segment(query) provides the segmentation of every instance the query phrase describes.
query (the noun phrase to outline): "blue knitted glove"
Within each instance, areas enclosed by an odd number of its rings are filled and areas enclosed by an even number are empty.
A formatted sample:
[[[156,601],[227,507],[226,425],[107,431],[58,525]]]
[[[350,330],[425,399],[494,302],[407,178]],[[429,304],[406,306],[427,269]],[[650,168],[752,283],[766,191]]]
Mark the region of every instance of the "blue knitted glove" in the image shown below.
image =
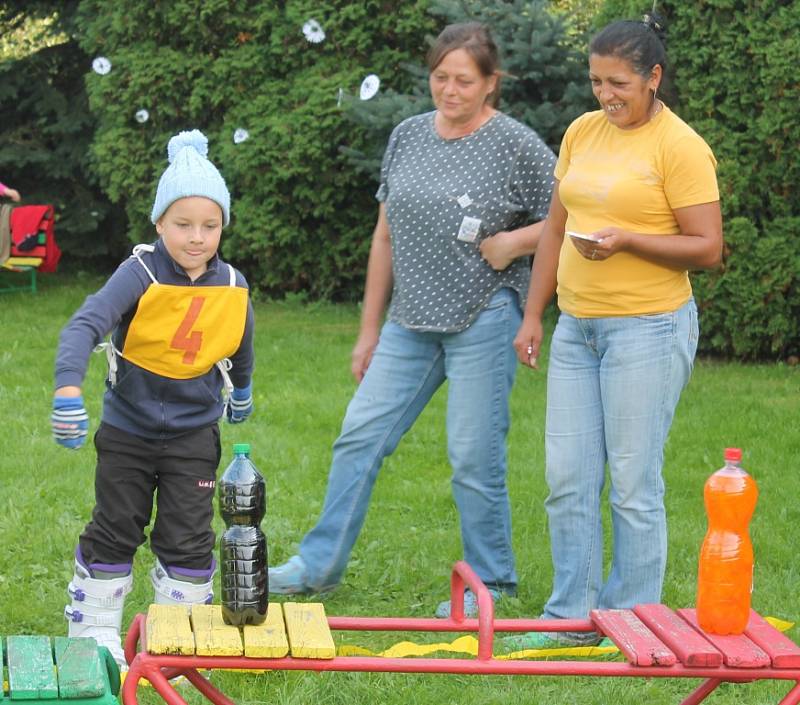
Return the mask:
[[[88,430],[88,415],[84,407],[83,396],[71,397],[56,396],[53,401],[53,410],[51,416],[51,424],[53,436],[57,443],[69,449],[78,449],[84,444]]]
[[[227,408],[227,421],[232,424],[240,423],[246,420],[253,411],[252,384],[248,384],[245,388],[234,388],[228,401]]]

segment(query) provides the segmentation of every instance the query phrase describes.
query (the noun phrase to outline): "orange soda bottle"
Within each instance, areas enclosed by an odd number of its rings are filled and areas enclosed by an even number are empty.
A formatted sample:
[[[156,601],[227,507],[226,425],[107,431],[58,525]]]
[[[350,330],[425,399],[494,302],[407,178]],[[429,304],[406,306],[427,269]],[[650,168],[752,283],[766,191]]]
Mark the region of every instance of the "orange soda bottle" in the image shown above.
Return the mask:
[[[699,562],[696,612],[700,627],[707,632],[721,635],[742,633],[748,623],[753,582],[753,550],[748,528],[758,497],[758,489],[752,477],[740,467],[742,453],[740,448],[727,448],[724,455],[725,466],[711,475],[705,483],[704,499],[708,520],[708,529],[702,545]]]

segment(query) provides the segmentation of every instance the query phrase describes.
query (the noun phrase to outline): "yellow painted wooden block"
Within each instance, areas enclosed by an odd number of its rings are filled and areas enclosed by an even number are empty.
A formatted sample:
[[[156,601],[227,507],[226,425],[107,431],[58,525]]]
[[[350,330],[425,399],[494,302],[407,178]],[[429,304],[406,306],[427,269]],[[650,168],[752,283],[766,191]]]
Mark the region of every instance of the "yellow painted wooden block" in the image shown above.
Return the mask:
[[[226,624],[223,618],[220,605],[193,604],[191,608],[191,622],[194,633],[196,655],[201,656],[235,656],[242,655],[243,649],[241,637],[238,627]]]
[[[266,621],[260,625],[245,625],[243,629],[244,641],[244,653],[245,657],[282,658],[288,654],[289,648],[284,622],[283,612],[279,603],[269,602]]]
[[[195,643],[189,619],[189,610],[183,605],[165,605],[153,604],[149,607],[146,621],[147,647],[149,654],[193,655],[195,650]]]
[[[325,614],[323,603],[296,603],[288,602],[283,604],[284,614],[291,653],[293,657],[300,658],[332,659],[335,655],[335,647]]]

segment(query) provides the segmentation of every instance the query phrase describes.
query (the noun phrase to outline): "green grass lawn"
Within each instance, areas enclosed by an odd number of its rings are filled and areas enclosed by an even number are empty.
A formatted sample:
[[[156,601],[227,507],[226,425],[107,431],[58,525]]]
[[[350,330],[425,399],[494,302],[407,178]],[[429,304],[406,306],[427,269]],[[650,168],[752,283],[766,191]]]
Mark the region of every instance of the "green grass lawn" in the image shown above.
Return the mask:
[[[86,295],[102,284],[98,278],[42,277],[39,294],[0,294],[0,419],[3,441],[0,456],[0,634],[65,634],[63,612],[75,543],[93,507],[94,450],[91,443],[76,453],[61,448],[51,439],[49,426],[53,363],[59,330]],[[701,492],[705,478],[722,464],[722,449],[733,444],[744,448],[744,465],[759,483],[760,497],[752,527],[756,561],[753,607],[763,614],[800,622],[798,551],[800,516],[800,432],[800,369],[777,365],[744,365],[700,360],[681,402],[667,447],[665,470],[670,536],[670,552],[663,601],[673,608],[694,605],[697,557],[706,526]],[[273,565],[288,558],[318,515],[323,499],[331,447],[355,384],[349,374],[349,353],[357,331],[356,307],[257,302],[255,413],[245,425],[223,426],[223,470],[234,442],[250,442],[253,459],[267,480],[268,506],[264,525]],[[444,394],[440,392],[385,466],[376,487],[371,509],[342,586],[324,599],[329,615],[428,616],[446,595],[451,565],[461,556],[457,514],[451,496],[445,447]],[[213,674],[233,700],[242,703],[484,703],[601,704],[678,703],[695,685],[694,681],[608,679],[286,673]],[[512,400],[509,478],[520,583],[518,597],[498,604],[499,617],[538,616],[550,591],[551,569],[543,502],[546,494],[543,472],[544,373],[520,369]],[[721,686],[707,703],[775,703],[789,688],[784,683]],[[144,545],[135,561],[136,586],[126,605],[124,624],[150,603],[153,594],[147,573],[153,557]],[[99,420],[106,360],[99,354],[92,359],[84,390],[93,432]],[[382,649],[401,639],[397,634],[346,634],[345,642]],[[800,627],[794,626],[788,635],[800,643]],[[417,635],[415,641],[441,641],[431,635]],[[159,702],[152,692],[142,702]],[[186,693],[193,704],[202,700]]]

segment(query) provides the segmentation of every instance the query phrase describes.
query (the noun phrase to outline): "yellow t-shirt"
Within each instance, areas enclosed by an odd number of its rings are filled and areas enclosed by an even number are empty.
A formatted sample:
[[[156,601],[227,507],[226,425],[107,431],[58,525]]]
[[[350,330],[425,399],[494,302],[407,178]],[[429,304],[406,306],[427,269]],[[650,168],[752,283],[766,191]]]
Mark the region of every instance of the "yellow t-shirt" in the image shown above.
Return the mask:
[[[665,106],[655,117],[639,128],[624,131],[612,125],[601,111],[588,112],[574,121],[564,135],[555,174],[559,182],[559,197],[568,213],[566,229],[588,234],[609,226],[654,236],[680,234],[672,209],[719,201],[719,193],[715,174],[716,160],[705,140]],[[558,271],[558,304],[560,309],[576,317],[603,317],[642,315],[672,311],[683,305],[691,295],[688,273],[653,263],[627,252],[620,252],[603,261],[590,261],[580,255],[566,235],[561,249]]]

